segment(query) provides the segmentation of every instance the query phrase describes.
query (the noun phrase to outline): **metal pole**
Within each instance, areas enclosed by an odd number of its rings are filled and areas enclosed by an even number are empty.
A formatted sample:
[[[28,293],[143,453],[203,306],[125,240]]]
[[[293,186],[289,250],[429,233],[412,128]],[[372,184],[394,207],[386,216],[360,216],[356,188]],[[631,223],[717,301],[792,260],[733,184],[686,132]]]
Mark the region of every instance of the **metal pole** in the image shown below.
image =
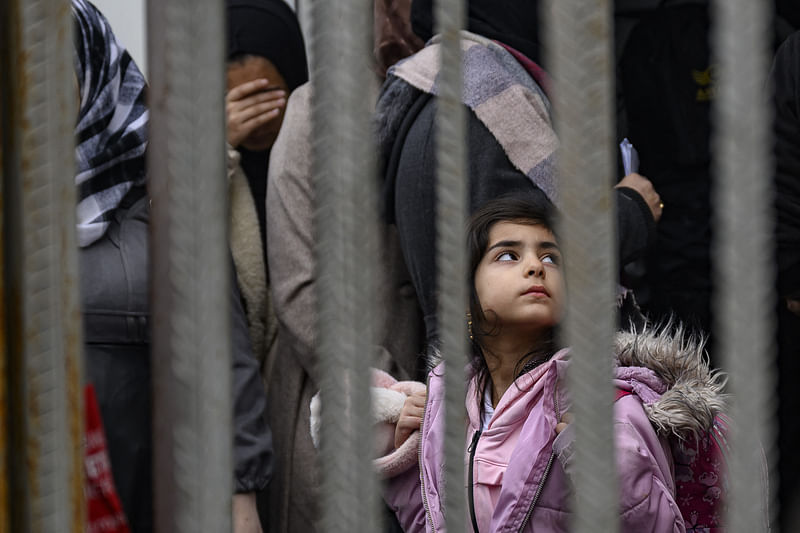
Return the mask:
[[[714,107],[715,126],[713,140],[714,168],[715,264],[716,283],[715,322],[723,368],[729,372],[729,391],[732,395],[731,416],[735,423],[731,431],[730,485],[731,499],[728,506],[727,527],[730,532],[766,531],[774,518],[774,503],[776,440],[775,364],[774,267],[772,184],[770,113],[764,87],[769,65],[771,4],[765,1],[739,0],[713,1],[713,46],[718,75],[718,98]],[[766,452],[771,476],[769,489],[763,484],[764,462],[762,452]]]
[[[151,79],[150,100],[151,115],[148,154],[149,190],[152,202],[151,220],[153,349],[152,364],[154,403],[154,507],[156,531],[186,533],[230,531],[231,525],[231,500],[233,491],[230,311],[230,257],[226,241],[228,213],[224,136],[224,72],[225,14],[222,0],[152,0],[148,2],[148,44]]]
[[[465,404],[465,376],[463,370],[468,349],[465,313],[468,309],[467,274],[467,258],[465,228],[469,187],[466,146],[466,110],[462,101],[463,73],[460,31],[464,28],[466,17],[465,0],[437,0],[435,7],[437,33],[441,35],[441,66],[439,76],[440,89],[436,102],[437,209],[436,213],[437,221],[438,314],[441,334],[441,348],[446,367],[445,378],[445,483],[448,490],[444,502],[448,531],[466,531],[466,492],[464,488]]]
[[[314,187],[316,199],[315,214],[318,318],[317,322],[322,404],[321,459],[323,523],[318,530],[328,532],[371,532],[380,530],[376,517],[377,487],[369,460],[372,451],[369,379],[374,330],[376,276],[373,261],[377,256],[377,197],[375,171],[375,149],[372,143],[371,114],[375,100],[368,90],[373,83],[371,68],[371,27],[372,3],[368,0],[315,1],[312,6],[314,37],[312,45],[312,133]]]
[[[77,249],[75,234],[74,131],[77,111],[73,64],[72,21],[69,1],[13,0],[3,7],[3,97],[3,265],[5,342],[11,412],[3,434],[11,436],[9,464],[11,482],[10,507],[10,530],[17,532],[82,532],[84,528],[81,371],[82,339],[78,294]]]
[[[610,0],[551,0],[545,4],[545,26],[547,30],[548,63],[554,78],[553,96],[557,129],[562,146],[559,153],[562,219],[561,234],[566,262],[566,282],[569,297],[565,331],[566,341],[572,349],[569,383],[576,429],[576,446],[574,460],[575,501],[573,532],[612,532],[618,530],[618,498],[613,442],[612,408],[613,396],[611,380],[613,363],[612,344],[615,327],[614,300],[617,273],[612,186],[614,182],[612,95],[612,16]]]

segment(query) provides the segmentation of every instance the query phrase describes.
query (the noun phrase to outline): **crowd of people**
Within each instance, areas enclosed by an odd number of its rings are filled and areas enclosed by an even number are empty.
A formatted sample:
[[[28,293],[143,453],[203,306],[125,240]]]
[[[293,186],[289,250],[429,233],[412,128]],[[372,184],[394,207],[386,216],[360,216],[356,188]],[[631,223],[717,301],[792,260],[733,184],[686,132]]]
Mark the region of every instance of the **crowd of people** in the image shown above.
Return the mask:
[[[470,528],[475,531],[566,531],[568,527],[572,437],[568,390],[560,385],[569,367],[569,351],[557,337],[567,293],[557,230],[558,135],[553,126],[546,66],[543,62],[538,2],[469,0],[462,48],[465,79],[486,81],[465,84],[470,222],[465,239],[469,257],[469,341],[465,441]],[[227,174],[230,202],[230,251],[234,268],[231,295],[235,492],[232,506],[236,533],[319,531],[320,479],[310,406],[320,382],[315,337],[314,187],[311,165],[311,88],[303,34],[295,13],[284,0],[227,0]],[[722,379],[711,365],[703,340],[710,333],[708,244],[680,240],[710,237],[696,201],[708,190],[708,154],[692,152],[683,159],[658,152],[659,143],[678,153],[681,147],[648,135],[636,113],[635,83],[644,76],[633,53],[624,55],[624,90],[630,96],[628,136],[642,147],[642,171],[621,176],[614,188],[620,277],[620,318],[616,349],[614,421],[622,528],[627,531],[682,531],[716,527],[717,501],[724,497],[723,474],[675,457],[671,438],[701,439],[719,430],[725,407]],[[433,0],[374,0],[374,73],[383,86],[374,108],[375,140],[379,154],[381,254],[373,258],[383,280],[375,297],[386,310],[378,325],[375,350],[362,362],[393,377],[385,385],[402,396],[391,421],[395,431],[378,461],[384,481],[386,531],[443,531],[443,367],[439,364],[435,248],[435,118],[439,41],[433,30]],[[76,183],[87,379],[94,386],[105,429],[114,482],[130,531],[152,531],[152,453],[159,440],[151,431],[148,265],[149,200],[145,162],[148,118],[146,80],[99,11],[87,0],[71,0],[75,27],[75,66],[80,108],[76,124]],[[791,373],[800,339],[800,32],[780,43],[771,75],[776,113],[776,222],[780,366]],[[694,71],[692,113],[706,113],[713,96],[701,63]],[[799,466],[788,453],[782,460],[781,493],[784,503],[793,499]],[[697,475],[718,475],[692,505],[677,496]],[[663,284],[688,271],[701,289],[683,297]],[[782,381],[780,421],[789,420],[799,397]],[[789,423],[782,423],[781,448],[789,450],[800,441]],[[695,15],[701,29],[708,14],[680,11],[679,21]]]

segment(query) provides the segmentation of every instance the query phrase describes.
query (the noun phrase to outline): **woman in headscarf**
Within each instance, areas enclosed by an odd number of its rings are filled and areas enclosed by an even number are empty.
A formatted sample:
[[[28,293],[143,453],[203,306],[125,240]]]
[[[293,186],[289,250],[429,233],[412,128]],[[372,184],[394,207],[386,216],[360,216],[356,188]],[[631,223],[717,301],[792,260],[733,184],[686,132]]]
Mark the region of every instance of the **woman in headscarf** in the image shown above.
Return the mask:
[[[108,22],[92,4],[84,0],[72,0],[72,12],[75,24],[74,63],[80,101],[76,130],[76,152],[77,222],[87,381],[94,386],[105,430],[114,483],[133,533],[153,531],[152,456],[148,245],[149,203],[146,187],[147,108],[145,79],[125,49],[117,42]],[[264,488],[270,478],[272,458],[271,436],[264,420],[266,400],[256,361],[252,353],[238,289],[232,284],[232,312],[235,491],[233,510],[237,533],[260,531],[253,492]]]
[[[228,155],[228,173],[231,203],[230,240],[239,286],[247,316],[253,348],[259,362],[263,363],[276,335],[276,328],[269,301],[266,262],[266,191],[270,152],[281,126],[287,100],[293,89],[309,80],[303,37],[295,14],[283,0],[227,0],[228,36],[227,91],[226,102]]]
[[[462,33],[463,65],[465,84],[462,101],[467,108],[467,138],[470,212],[474,212],[488,200],[510,192],[532,190],[558,205],[558,184],[555,161],[558,139],[552,123],[546,73],[539,65],[540,55],[538,2],[529,0],[468,0],[467,31]],[[428,344],[435,347],[438,343],[435,252],[435,213],[436,199],[434,121],[439,38],[433,35],[433,0],[413,0],[411,12],[412,27],[415,33],[428,42],[424,49],[390,69],[377,106],[376,119],[384,173],[384,214],[387,222],[396,224],[403,252],[424,316]],[[648,180],[633,173],[618,184],[617,195],[620,235],[621,265],[644,253],[654,234],[655,223],[661,212],[659,197]]]

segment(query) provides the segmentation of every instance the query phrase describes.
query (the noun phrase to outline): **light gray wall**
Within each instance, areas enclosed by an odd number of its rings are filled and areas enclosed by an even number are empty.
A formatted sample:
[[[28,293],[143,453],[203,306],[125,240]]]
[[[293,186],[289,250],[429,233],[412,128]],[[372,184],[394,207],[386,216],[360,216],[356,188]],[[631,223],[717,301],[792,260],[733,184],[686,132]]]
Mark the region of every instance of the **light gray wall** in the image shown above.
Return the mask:
[[[129,52],[143,73],[147,74],[146,22],[146,0],[91,0],[106,17],[111,25],[118,40]]]

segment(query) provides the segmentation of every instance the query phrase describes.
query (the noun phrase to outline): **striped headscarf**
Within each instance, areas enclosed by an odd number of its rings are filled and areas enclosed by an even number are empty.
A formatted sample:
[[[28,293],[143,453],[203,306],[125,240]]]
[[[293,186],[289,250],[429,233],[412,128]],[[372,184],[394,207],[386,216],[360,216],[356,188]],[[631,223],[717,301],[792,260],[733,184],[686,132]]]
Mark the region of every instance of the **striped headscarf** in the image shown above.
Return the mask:
[[[144,157],[147,144],[148,111],[146,105],[146,81],[129,54],[116,40],[108,22],[95,6],[84,0],[72,0],[72,12],[75,23],[75,68],[80,94],[80,110],[75,130],[76,144],[77,227],[78,243],[82,248],[102,237],[107,229],[113,213],[132,186],[144,184],[146,170]]]

